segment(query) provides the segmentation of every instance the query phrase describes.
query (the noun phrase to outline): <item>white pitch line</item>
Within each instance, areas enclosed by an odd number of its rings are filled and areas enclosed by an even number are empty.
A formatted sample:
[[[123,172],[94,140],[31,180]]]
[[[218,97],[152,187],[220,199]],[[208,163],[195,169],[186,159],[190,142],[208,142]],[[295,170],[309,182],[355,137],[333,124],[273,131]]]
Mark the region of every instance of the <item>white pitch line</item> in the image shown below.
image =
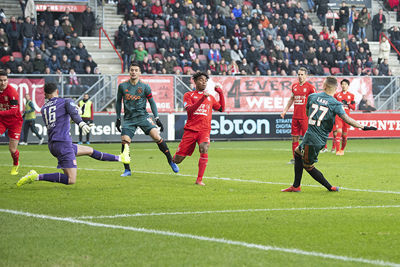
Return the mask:
[[[400,154],[400,152],[394,151],[374,151],[354,150],[346,150],[346,153],[365,153],[382,154]],[[270,150],[275,151],[288,151],[286,152],[292,151],[291,149],[277,148],[275,149],[273,148]],[[326,152],[326,154],[331,154],[330,152]]]
[[[255,209],[226,210],[204,211],[193,211],[179,212],[149,213],[145,213],[123,214],[110,215],[94,216],[85,216],[73,217],[79,219],[95,219],[112,218],[135,217],[153,216],[174,215],[183,215],[204,214],[227,213],[238,213],[251,212],[286,211],[298,211],[321,210],[333,210],[356,209],[368,209],[391,208],[400,208],[400,205],[384,205],[382,206],[354,206],[332,207],[312,207],[306,208],[308,207],[302,208],[277,208]]]
[[[30,217],[50,220],[67,222],[75,224],[87,225],[88,226],[124,230],[152,234],[197,240],[238,246],[266,251],[275,251],[293,254],[316,257],[327,259],[338,260],[346,262],[354,262],[377,265],[384,266],[400,267],[400,263],[395,263],[382,260],[374,260],[361,258],[357,258],[331,254],[309,251],[293,248],[286,248],[256,244],[239,241],[230,240],[222,238],[218,238],[195,235],[176,232],[134,227],[127,226],[97,223],[69,218],[65,218],[26,212],[4,209],[0,209],[0,212],[17,215]]]
[[[261,184],[282,185],[286,186],[291,185],[290,183],[272,182],[256,180],[249,180],[236,178],[220,177],[216,177],[204,176],[205,179],[209,179],[229,181],[238,182],[257,183]],[[400,194],[400,192],[396,191],[375,190],[363,189],[354,189],[350,188],[340,187],[340,189],[344,190],[360,192],[380,193],[389,194]],[[134,170],[133,173],[149,174],[162,175],[167,175],[187,177],[195,177],[195,174],[186,174],[172,173],[154,172],[142,171]],[[78,167],[79,170],[91,171],[112,172],[121,172],[121,169],[102,169],[82,168]],[[47,168],[58,169],[53,166],[29,165],[22,165],[22,167],[41,168]],[[303,184],[302,187],[310,187],[321,188],[321,185],[311,185]],[[0,164],[0,166],[8,167],[11,165],[4,164]]]

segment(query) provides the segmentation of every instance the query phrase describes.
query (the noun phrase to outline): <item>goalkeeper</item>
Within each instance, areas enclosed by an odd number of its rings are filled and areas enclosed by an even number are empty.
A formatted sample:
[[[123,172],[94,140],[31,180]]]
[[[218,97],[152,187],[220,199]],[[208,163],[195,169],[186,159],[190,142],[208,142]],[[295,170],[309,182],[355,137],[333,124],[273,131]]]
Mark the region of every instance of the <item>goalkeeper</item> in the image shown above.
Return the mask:
[[[179,168],[173,161],[168,147],[165,141],[161,137],[157,126],[160,127],[160,131],[162,132],[164,127],[158,116],[157,106],[153,98],[150,86],[140,80],[141,70],[139,64],[135,62],[132,62],[129,68],[130,79],[128,81],[121,83],[118,87],[116,106],[116,113],[117,117],[116,126],[117,130],[121,132],[122,152],[124,153],[129,152],[129,146],[133,138],[138,127],[142,129],[145,134],[150,136],[157,144],[160,151],[166,156],[168,163],[175,173],[179,172]],[[146,110],[146,104],[148,100],[153,114],[155,118],[155,124]],[[125,169],[123,174],[120,176],[131,176],[130,164],[124,164]],[[124,105],[124,119],[121,130],[121,118],[122,100]]]
[[[52,83],[47,83],[44,88],[46,100],[48,99],[47,103],[42,107],[41,111],[43,119],[48,131],[48,146],[52,155],[58,159],[58,164],[57,168],[62,168],[64,173],[54,173],[38,174],[36,171],[32,170],[17,182],[18,187],[34,181],[46,181],[67,184],[75,184],[77,175],[77,167],[76,156],[82,156],[86,155],[98,160],[105,161],[120,161],[129,165],[130,158],[128,153],[122,154],[118,156],[101,152],[87,146],[73,144],[70,134],[70,117],[82,130],[83,134],[87,134],[91,129],[82,119],[78,114],[78,108],[74,102],[70,99],[59,98],[56,84]]]

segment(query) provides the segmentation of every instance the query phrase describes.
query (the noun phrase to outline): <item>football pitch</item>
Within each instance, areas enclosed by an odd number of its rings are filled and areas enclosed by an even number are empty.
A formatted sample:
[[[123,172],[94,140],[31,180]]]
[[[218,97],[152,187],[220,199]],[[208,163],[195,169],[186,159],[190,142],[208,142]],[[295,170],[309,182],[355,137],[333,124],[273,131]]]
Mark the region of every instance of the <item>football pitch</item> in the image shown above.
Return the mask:
[[[32,168],[41,173],[57,172],[57,163],[45,145],[20,146],[21,161],[20,175],[14,177],[9,174],[12,161],[6,145],[0,147],[0,266],[371,266],[375,265],[400,266],[400,139],[349,140],[344,157],[329,153],[320,154],[317,166],[332,185],[340,187],[340,192],[329,192],[315,181],[304,171],[301,193],[284,193],[279,191],[293,183],[293,165],[287,164],[291,157],[291,141],[212,142],[209,151],[209,160],[204,179],[205,187],[194,185],[198,167],[198,151],[179,165],[181,170],[178,175],[172,172],[163,155],[153,143],[133,144],[131,151],[133,176],[120,178],[123,168],[122,163],[97,161],[89,157],[79,157],[77,184],[69,186],[45,182],[38,182],[18,188],[14,184]],[[94,144],[94,149],[119,155],[120,144]],[[178,143],[169,143],[170,150],[175,152]]]

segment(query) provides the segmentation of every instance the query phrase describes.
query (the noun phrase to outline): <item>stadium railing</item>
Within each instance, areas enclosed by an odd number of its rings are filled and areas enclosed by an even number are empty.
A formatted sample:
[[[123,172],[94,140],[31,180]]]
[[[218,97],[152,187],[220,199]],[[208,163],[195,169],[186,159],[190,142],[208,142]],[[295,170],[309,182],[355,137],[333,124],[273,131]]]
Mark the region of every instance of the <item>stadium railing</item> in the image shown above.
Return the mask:
[[[118,56],[121,62],[121,72],[123,73],[124,71],[123,60],[120,54],[109,37],[106,31],[103,27],[100,27],[99,30],[99,49],[101,49],[101,41],[102,33],[104,33],[104,34],[111,45]]]

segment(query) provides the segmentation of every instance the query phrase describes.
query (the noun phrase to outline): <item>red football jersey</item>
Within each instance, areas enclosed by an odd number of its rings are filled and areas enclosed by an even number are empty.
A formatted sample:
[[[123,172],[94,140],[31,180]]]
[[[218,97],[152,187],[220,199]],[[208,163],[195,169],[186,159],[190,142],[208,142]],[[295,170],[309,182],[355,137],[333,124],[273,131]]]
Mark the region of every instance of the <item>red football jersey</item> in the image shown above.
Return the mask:
[[[350,109],[355,110],[355,103],[354,98],[355,98],[354,94],[351,93],[347,91],[347,92],[340,91],[340,92],[335,93],[334,97],[340,102],[343,103],[343,107],[345,111],[349,116],[350,113]]]
[[[5,90],[1,93],[0,94],[0,116],[1,120],[7,123],[11,123],[14,121],[22,121],[22,116],[19,107],[19,97],[17,92],[14,88],[9,85],[8,85]]]
[[[309,95],[316,92],[315,87],[311,84],[307,82],[306,82],[302,85],[301,85],[297,82],[292,85],[292,94],[294,98],[294,108],[293,119],[307,119],[306,109],[307,99]]]
[[[212,95],[211,95],[206,98],[196,110],[190,115],[188,112],[188,118],[184,128],[189,130],[196,131],[203,131],[207,130],[210,131],[211,129],[212,110],[218,110],[221,106]],[[186,108],[194,104],[198,101],[203,97],[203,92],[198,91],[188,92],[184,94],[184,107]]]

